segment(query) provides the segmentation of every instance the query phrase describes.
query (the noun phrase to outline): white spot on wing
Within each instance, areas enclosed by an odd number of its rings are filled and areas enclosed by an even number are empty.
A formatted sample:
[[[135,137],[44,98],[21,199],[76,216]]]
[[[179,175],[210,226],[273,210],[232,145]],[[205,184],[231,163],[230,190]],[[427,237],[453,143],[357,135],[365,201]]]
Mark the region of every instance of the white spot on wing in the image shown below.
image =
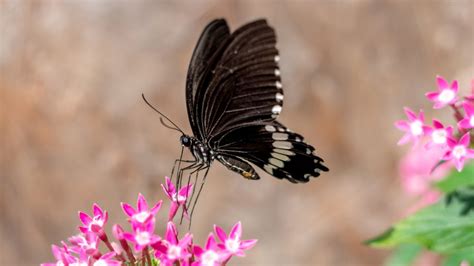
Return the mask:
[[[304,177],[305,179],[309,179],[311,176],[311,174],[305,174]]]
[[[276,149],[273,149],[273,152],[282,154],[292,156],[296,155],[293,151],[281,149],[274,148]]]
[[[272,144],[275,148],[286,149],[288,150],[289,149],[293,148],[293,146],[291,142],[285,141],[274,141]]]
[[[281,102],[284,98],[283,94],[279,92],[277,93],[276,94],[276,100],[279,102]]]
[[[287,140],[288,138],[288,134],[284,133],[281,133],[277,132],[272,134],[272,138],[275,140]]]
[[[282,88],[282,85],[280,81],[276,81],[275,84],[276,87],[280,89]]]
[[[276,130],[276,128],[274,126],[270,125],[266,125],[265,128],[266,131],[271,132],[275,132]]]
[[[280,70],[279,69],[275,69],[274,73],[276,77],[277,76],[280,76]]]
[[[283,168],[284,166],[284,162],[275,158],[269,158],[268,162],[269,160],[269,164],[270,163],[273,165],[278,166],[276,167]]]
[[[277,54],[274,58],[275,63],[276,62],[279,62],[280,60],[280,58]]]
[[[278,127],[278,131],[283,132],[287,131],[285,129],[280,127],[279,129]]]
[[[278,105],[276,105],[272,107],[272,113],[275,114],[279,114],[281,112],[282,108],[282,106]]]
[[[290,158],[288,156],[277,153],[271,153],[271,156],[279,160],[284,161],[290,161]]]
[[[311,154],[311,150],[308,148],[307,147],[306,152],[307,154]]]
[[[275,169],[277,168],[273,165],[267,164],[266,163],[263,167],[265,171],[271,174],[272,176],[273,174],[273,169]]]

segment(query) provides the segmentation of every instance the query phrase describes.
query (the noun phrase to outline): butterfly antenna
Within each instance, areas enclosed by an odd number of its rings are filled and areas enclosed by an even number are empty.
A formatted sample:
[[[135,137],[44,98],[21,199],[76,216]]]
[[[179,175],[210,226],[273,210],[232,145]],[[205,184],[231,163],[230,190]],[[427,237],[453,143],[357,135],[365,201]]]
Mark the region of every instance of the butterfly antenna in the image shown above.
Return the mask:
[[[148,102],[143,93],[142,92],[142,97],[146,104],[155,111],[159,114],[161,115],[160,120],[161,123],[166,127],[170,129],[176,130],[180,132],[184,135],[185,134],[174,122],[152,105]],[[163,117],[164,118],[174,126],[174,127],[168,125],[163,121]]]

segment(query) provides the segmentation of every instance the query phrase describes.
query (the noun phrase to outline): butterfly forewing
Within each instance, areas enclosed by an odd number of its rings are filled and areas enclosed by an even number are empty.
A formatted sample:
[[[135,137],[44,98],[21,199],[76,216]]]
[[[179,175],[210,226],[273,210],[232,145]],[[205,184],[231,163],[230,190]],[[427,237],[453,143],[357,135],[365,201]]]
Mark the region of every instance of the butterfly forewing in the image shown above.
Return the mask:
[[[216,62],[220,59],[220,55],[223,51],[230,35],[230,31],[226,22],[224,19],[218,19],[213,21],[206,26],[202,33],[194,50],[188,69],[186,84],[186,98],[188,114],[189,119],[194,135],[198,136],[202,135],[201,121],[201,117],[198,113],[202,106],[199,102],[200,99],[196,99],[197,90],[206,90],[205,83],[211,78],[209,75],[213,68]],[[205,84],[202,86],[199,84]]]

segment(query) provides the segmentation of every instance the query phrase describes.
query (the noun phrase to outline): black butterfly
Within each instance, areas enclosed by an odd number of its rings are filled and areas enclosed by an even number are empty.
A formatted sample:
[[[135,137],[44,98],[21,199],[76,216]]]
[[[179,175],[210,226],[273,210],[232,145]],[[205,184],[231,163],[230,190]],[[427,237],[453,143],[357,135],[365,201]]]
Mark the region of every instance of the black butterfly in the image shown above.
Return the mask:
[[[205,169],[206,173],[213,161],[217,160],[229,169],[240,174],[245,178],[255,180],[260,178],[251,164],[258,166],[272,176],[292,182],[308,182],[311,176],[318,177],[321,171],[328,171],[321,158],[314,154],[314,148],[303,141],[303,136],[292,132],[276,120],[282,109],[283,101],[283,92],[278,63],[280,59],[276,47],[276,38],[274,30],[262,19],[247,24],[230,33],[228,25],[224,19],[217,19],[208,24],[201,35],[195,49],[189,66],[186,83],[186,100],[189,119],[194,136],[183,134],[180,140],[182,145],[189,148],[195,160],[190,161],[176,160],[180,163],[187,162],[191,164],[181,170],[191,170],[195,173]],[[173,123],[178,131],[182,131]]]

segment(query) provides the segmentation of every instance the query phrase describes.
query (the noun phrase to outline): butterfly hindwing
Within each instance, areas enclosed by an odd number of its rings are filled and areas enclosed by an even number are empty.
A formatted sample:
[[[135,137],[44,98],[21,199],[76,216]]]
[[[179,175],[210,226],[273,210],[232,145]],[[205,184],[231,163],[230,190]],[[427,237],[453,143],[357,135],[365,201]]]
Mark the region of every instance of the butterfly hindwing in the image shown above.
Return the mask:
[[[217,152],[238,158],[252,163],[261,168],[271,175],[281,179],[282,178],[286,179],[292,182],[308,182],[311,176],[315,177],[319,176],[321,171],[328,171],[328,168],[323,165],[323,160],[314,154],[314,148],[305,142],[302,136],[289,130],[281,124],[275,121],[274,123],[263,125],[251,125],[239,128],[228,133],[219,141]]]

